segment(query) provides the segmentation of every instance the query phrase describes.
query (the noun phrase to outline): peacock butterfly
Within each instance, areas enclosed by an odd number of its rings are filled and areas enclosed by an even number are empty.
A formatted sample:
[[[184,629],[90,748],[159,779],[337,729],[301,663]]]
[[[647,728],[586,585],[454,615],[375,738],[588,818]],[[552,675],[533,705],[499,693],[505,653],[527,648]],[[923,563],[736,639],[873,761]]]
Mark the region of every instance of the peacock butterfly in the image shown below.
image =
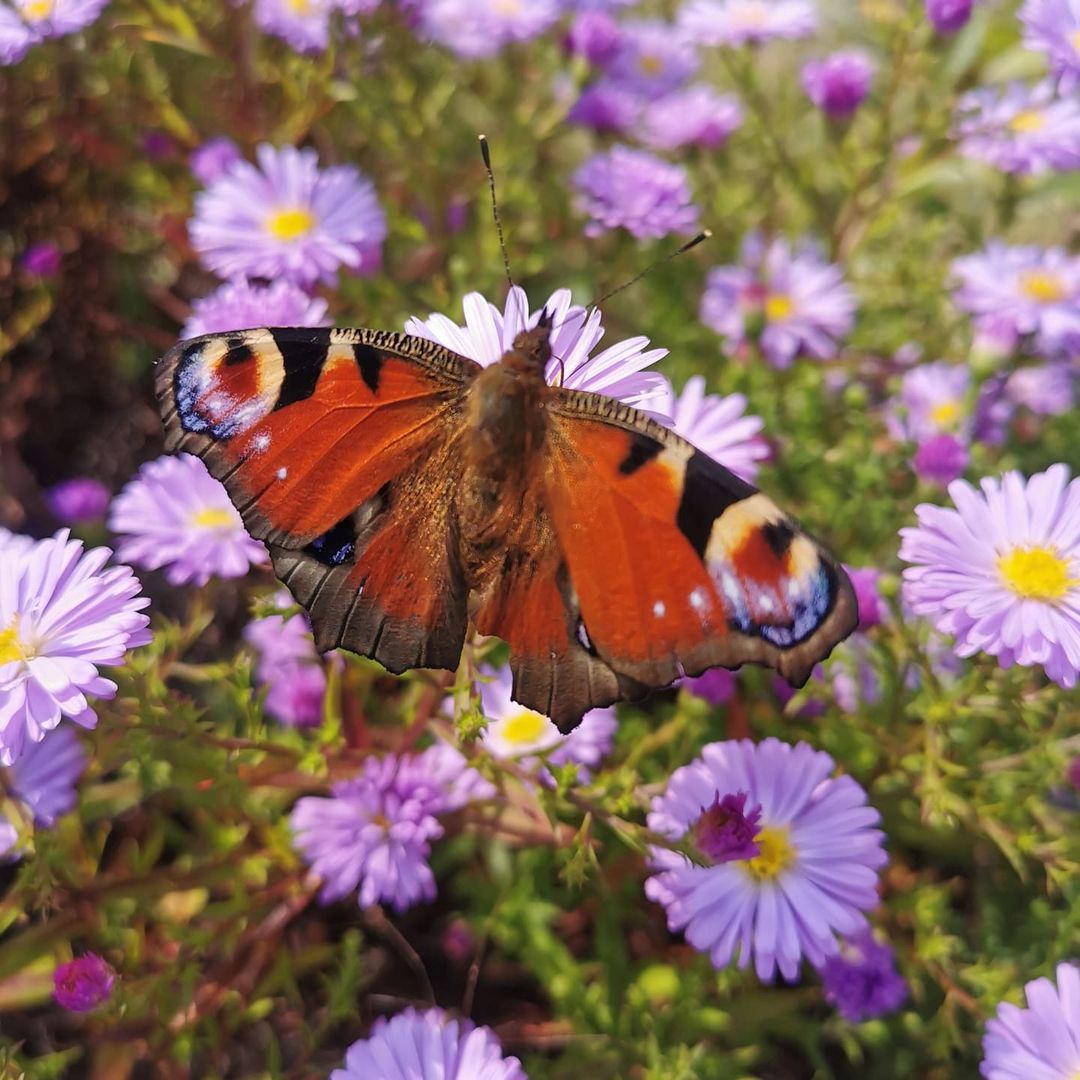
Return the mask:
[[[712,667],[762,662],[798,686],[858,621],[853,589],[839,564],[770,499],[654,420],[615,399],[545,383],[552,318],[546,311],[536,326],[519,334],[501,361],[486,368],[427,339],[369,329],[260,329],[205,336],[177,344],[158,364],[157,388],[170,449],[195,452],[225,486],[251,534],[267,543],[276,573],[309,612],[319,649],[342,647],[375,659],[395,674],[416,667],[457,669],[469,624],[510,644],[515,699],[570,730],[587,709],[633,698]]]

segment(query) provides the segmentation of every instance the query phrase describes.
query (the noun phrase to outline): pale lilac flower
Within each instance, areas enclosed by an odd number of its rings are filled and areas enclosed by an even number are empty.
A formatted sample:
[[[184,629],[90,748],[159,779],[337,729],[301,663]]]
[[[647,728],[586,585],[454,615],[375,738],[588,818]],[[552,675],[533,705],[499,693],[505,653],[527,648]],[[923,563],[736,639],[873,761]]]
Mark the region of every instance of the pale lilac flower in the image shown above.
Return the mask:
[[[698,211],[693,202],[685,168],[641,151],[618,145],[608,151],[594,154],[575,172],[572,183],[577,193],[577,208],[590,218],[585,230],[587,236],[597,236],[608,230],[622,227],[638,239],[659,238],[675,233],[689,233],[698,226]]]
[[[420,30],[434,41],[449,48],[463,59],[474,59],[491,56],[509,43],[529,40],[543,33],[554,25],[562,13],[560,0],[420,0],[419,13]]]
[[[164,567],[167,579],[172,585],[205,584],[213,576],[228,578],[245,576],[251,565],[266,562],[265,548],[247,533],[223,486],[209,474],[201,460],[187,453],[174,456],[167,455],[143,465],[136,477],[123,488],[111,505],[108,528],[119,535],[118,558],[150,570]]]
[[[298,286],[286,280],[280,280],[268,285],[255,284],[245,280],[237,280],[223,284],[209,295],[192,301],[192,313],[180,331],[180,338],[191,338],[205,334],[267,326],[314,327],[330,325],[327,316],[327,303],[324,299],[311,296]]]
[[[833,758],[802,743],[790,746],[770,737],[756,745],[747,740],[708,744],[697,760],[673,773],[664,795],[655,798],[647,821],[650,829],[679,842],[723,796],[745,793],[748,805],[761,807],[760,828],[754,838],[760,853],[751,859],[698,866],[675,850],[654,848],[651,857],[654,874],[646,884],[646,896],[665,906],[671,931],[683,930],[692,947],[708,953],[715,967],[724,968],[737,953],[740,969],[753,962],[759,979],[770,982],[777,968],[788,982],[796,979],[803,956],[818,966],[838,951],[837,934],[852,935],[867,925],[863,912],[877,904],[878,869],[887,861],[877,812],[866,803],[866,793],[850,776],[832,778]]]
[[[464,299],[465,327],[441,314],[431,314],[427,319],[409,318],[404,328],[407,334],[432,340],[484,366],[497,362],[522,330],[536,326],[545,309],[553,315],[551,342],[552,356],[544,374],[549,383],[615,397],[668,423],[670,388],[665,377],[656,372],[642,370],[667,355],[666,349],[648,349],[649,341],[645,336],[628,339],[593,354],[604,333],[600,312],[572,305],[569,289],[557,289],[541,308],[530,313],[525,292],[517,286],[510,291],[503,311],[477,293],[468,293]]]
[[[353,1043],[346,1053],[345,1068],[332,1071],[329,1080],[528,1080],[516,1057],[504,1057],[497,1037],[490,1028],[474,1026],[471,1021],[451,1019],[438,1009],[422,1011],[409,1008],[389,1019],[382,1017],[376,1020],[368,1038]]]
[[[30,245],[23,253],[19,261],[21,266],[30,273],[36,276],[46,278],[55,276],[61,266],[61,253],[59,247],[53,242],[46,241]]]
[[[1066,414],[1074,405],[1077,372],[1067,363],[1053,361],[1015,370],[1008,375],[1005,385],[1005,393],[1014,404],[1023,406],[1039,416],[1056,416]]]
[[[8,770],[8,783],[14,795],[29,808],[36,824],[49,828],[77,804],[76,785],[85,768],[87,760],[86,753],[76,732],[71,727],[64,726],[47,732],[41,740],[30,745],[23,754]]]
[[[874,65],[867,55],[857,50],[843,50],[832,54],[822,61],[809,61],[802,68],[802,84],[807,95],[815,105],[832,118],[847,118],[853,115],[868,94],[874,73]]]
[[[968,21],[974,5],[974,0],[925,0],[925,9],[927,17],[938,33],[951,34],[962,28]]]
[[[1023,43],[1026,47],[1046,54],[1053,74],[1058,78],[1062,92],[1073,91],[1080,83],[1080,0],[1025,0],[1019,12],[1019,19],[1024,28]]]
[[[903,596],[915,614],[927,617],[938,631],[955,636],[955,653],[964,658],[981,651],[997,657],[1001,667],[1041,665],[1050,679],[1067,689],[1075,686],[1080,668],[1080,479],[1069,482],[1068,467],[1058,463],[1026,480],[1016,471],[981,480],[981,494],[963,480],[955,480],[947,489],[957,509],[921,504],[916,509],[918,527],[901,529],[900,558],[913,565],[904,570]]]
[[[1080,1073],[1080,968],[1073,963],[1060,963],[1056,970],[1057,986],[1047,978],[1039,978],[1025,984],[1027,1008],[1023,1009],[1009,1003],[999,1005],[997,1015],[987,1023],[983,1043],[984,1059],[979,1069],[985,1080],[1074,1080]]]
[[[681,394],[673,399],[671,407],[672,425],[675,431],[705,453],[743,479],[752,482],[756,475],[759,462],[769,457],[769,449],[760,434],[764,424],[760,417],[746,413],[747,399],[739,393],[723,396],[704,393],[705,379],[696,374],[688,380]]]
[[[814,246],[804,243],[794,249],[781,237],[766,245],[756,234],[748,237],[743,245],[740,265],[715,267],[709,274],[700,309],[701,320],[723,337],[730,348],[740,345],[749,338],[757,339],[767,360],[776,368],[787,368],[797,356],[805,354],[821,359],[832,359],[838,352],[837,340],[845,335],[854,324],[855,298],[838,265],[827,263]]]
[[[98,480],[88,477],[76,477],[55,485],[45,493],[45,499],[53,515],[61,524],[74,525],[98,521],[104,517],[111,497],[108,489]]]
[[[65,717],[84,727],[93,728],[97,721],[86,695],[109,699],[117,693],[116,684],[98,674],[98,666],[118,666],[127,650],[149,642],[148,617],[141,613],[150,601],[138,595],[140,584],[127,566],[104,567],[111,552],[106,547],[85,551],[80,541],[70,540],[66,529],[52,537],[0,559],[0,762],[10,766],[24,754],[28,744],[38,742]]]
[[[1060,248],[1043,249],[1031,246],[1011,247],[992,240],[986,250],[954,260],[950,270],[959,283],[953,298],[959,307],[977,317],[995,316],[1000,322],[1009,321],[1019,335],[1035,335],[1037,347],[1049,354],[1060,352],[1080,356],[1080,256],[1071,256]]]
[[[428,863],[431,843],[445,832],[437,816],[462,808],[469,800],[489,798],[495,791],[452,747],[439,744],[416,755],[367,758],[358,777],[334,784],[330,797],[302,797],[290,816],[295,846],[323,881],[320,898],[325,904],[357,891],[361,908],[385,901],[400,912],[419,901],[435,898],[435,879]]]
[[[313,53],[325,51],[329,43],[330,29],[330,19],[333,12],[333,4],[328,0],[254,0],[253,12],[256,25],[263,31],[284,40],[298,52]]]
[[[633,92],[603,79],[582,90],[580,96],[567,115],[567,120],[592,128],[597,131],[629,132],[637,124],[643,108],[642,100]]]
[[[971,383],[968,367],[941,360],[919,365],[906,371],[901,378],[899,394],[890,401],[885,414],[886,424],[890,434],[895,440],[919,443],[940,434],[956,434],[963,441],[970,439],[973,420],[971,406],[968,400]]]
[[[0,64],[12,64],[18,62],[30,47],[47,39],[63,36],[79,31],[94,22],[109,0],[10,0],[10,4],[0,3]]]
[[[812,35],[817,27],[817,10],[811,0],[690,0],[682,8],[679,17],[680,28],[693,40],[703,46],[727,45],[736,47],[746,44],[757,45],[773,39],[799,39]]]
[[[962,154],[973,159],[983,161],[1005,172],[1021,174],[1036,174],[1051,170],[1080,170],[1080,101],[1073,95],[1058,97],[1053,84],[1046,82],[1031,86],[1015,82],[1003,87],[980,87],[966,93],[958,100],[953,132]]]
[[[16,534],[0,527],[0,551],[5,558],[10,558],[17,554],[24,554],[33,547],[35,542],[32,537]]]
[[[617,45],[611,58],[605,66],[607,78],[613,83],[647,99],[654,99],[680,89],[696,71],[699,63],[696,50],[687,37],[671,24],[658,20],[631,20],[622,23]]]
[[[241,151],[235,142],[228,137],[220,136],[209,139],[190,154],[189,163],[192,174],[205,186],[217,179],[243,160]]]
[[[373,272],[379,265],[387,228],[385,215],[378,202],[373,184],[350,164],[320,169],[314,149],[277,148],[265,143],[256,148],[258,166],[239,161],[195,198],[195,213],[189,226],[192,243],[208,268],[224,278],[244,277],[276,280],[283,278],[305,286],[319,280],[331,284],[341,264],[361,273]]]
[[[565,38],[567,50],[572,54],[580,56],[592,65],[601,65],[610,60],[618,45],[620,33],[619,24],[608,12],[600,10],[586,10],[576,16]]]
[[[54,1000],[62,1007],[74,1012],[89,1012],[110,997],[115,980],[115,973],[109,964],[98,954],[90,952],[57,967],[54,972]]]
[[[839,954],[826,959],[820,970],[826,1000],[849,1022],[857,1023],[895,1011],[907,1000],[907,984],[896,970],[894,952],[890,946],[877,940],[870,929],[866,929],[842,942]]]
[[[720,94],[705,84],[697,84],[669,94],[648,105],[641,114],[640,140],[653,149],[672,150],[687,145],[699,146],[705,149],[717,149],[743,123],[743,111],[739,100],[731,94]]]

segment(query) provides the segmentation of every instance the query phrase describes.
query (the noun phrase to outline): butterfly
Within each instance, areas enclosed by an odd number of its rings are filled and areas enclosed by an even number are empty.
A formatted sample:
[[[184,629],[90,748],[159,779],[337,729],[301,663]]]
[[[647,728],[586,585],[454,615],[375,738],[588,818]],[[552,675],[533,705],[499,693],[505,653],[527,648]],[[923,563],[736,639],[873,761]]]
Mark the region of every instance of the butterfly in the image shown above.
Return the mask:
[[[267,544],[276,574],[309,613],[318,649],[341,647],[377,660],[393,674],[417,667],[456,670],[470,624],[509,643],[514,699],[569,731],[588,709],[630,699],[715,666],[770,665],[795,686],[857,625],[857,609],[851,584],[838,562],[769,498],[655,420],[615,399],[546,383],[553,315],[545,311],[535,326],[520,333],[498,363],[485,367],[427,339],[370,329],[257,329],[199,337],[176,345],[159,361],[156,384],[170,450],[195,453],[224,485],[250,533]]]

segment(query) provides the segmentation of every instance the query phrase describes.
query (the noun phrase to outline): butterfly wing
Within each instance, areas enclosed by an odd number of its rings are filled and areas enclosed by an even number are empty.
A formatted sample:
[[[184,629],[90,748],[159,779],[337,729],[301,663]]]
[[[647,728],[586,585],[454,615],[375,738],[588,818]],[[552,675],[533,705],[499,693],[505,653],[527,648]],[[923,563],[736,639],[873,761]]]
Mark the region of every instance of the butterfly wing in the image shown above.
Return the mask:
[[[196,453],[227,489],[252,535],[267,542],[277,573],[309,611],[319,648],[342,646],[375,658],[395,673],[413,666],[456,667],[466,627],[466,591],[452,535],[449,509],[461,472],[456,444],[462,434],[464,389],[480,368],[472,362],[423,339],[371,330],[263,329],[199,337],[176,345],[158,365],[157,389],[170,449]]]
[[[816,663],[856,627],[857,611],[851,584],[837,562],[772,501],[670,431],[618,401],[578,391],[555,390],[548,405],[549,425],[542,466],[543,502],[567,581],[563,587],[568,638],[545,656],[533,649],[520,667],[514,696],[529,707],[549,712],[560,725],[572,724],[586,709],[647,689],[717,666],[735,668],[748,661],[772,666],[794,685],[803,685]],[[573,675],[581,648],[612,672],[610,678],[587,681]]]

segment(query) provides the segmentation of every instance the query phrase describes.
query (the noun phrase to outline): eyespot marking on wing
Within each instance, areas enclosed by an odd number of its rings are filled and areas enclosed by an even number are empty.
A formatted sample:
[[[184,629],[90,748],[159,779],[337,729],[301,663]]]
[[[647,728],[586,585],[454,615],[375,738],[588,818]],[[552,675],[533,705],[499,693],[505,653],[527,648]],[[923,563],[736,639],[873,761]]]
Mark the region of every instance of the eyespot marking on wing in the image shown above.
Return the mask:
[[[304,551],[325,565],[338,566],[348,561],[353,557],[356,541],[356,526],[351,514],[342,520],[321,536],[312,541]]]

